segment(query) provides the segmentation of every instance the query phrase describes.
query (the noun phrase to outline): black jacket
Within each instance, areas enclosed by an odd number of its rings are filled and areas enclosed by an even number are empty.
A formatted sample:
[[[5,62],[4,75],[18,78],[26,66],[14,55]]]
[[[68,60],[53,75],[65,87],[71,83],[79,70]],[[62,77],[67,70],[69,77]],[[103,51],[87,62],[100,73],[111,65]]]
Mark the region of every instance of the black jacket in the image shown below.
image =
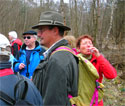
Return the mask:
[[[64,105],[62,106],[70,105],[69,98],[68,99],[68,94],[70,94],[73,96],[77,96],[78,84],[78,69],[77,58],[71,53],[67,51],[59,51],[51,55],[52,52],[57,48],[61,46],[68,46],[68,42],[67,41],[63,39],[57,43],[52,47],[44,61],[41,61],[39,65],[35,71],[33,78],[33,81],[37,87],[40,91],[43,98],[43,102],[45,106],[50,105],[57,106]]]

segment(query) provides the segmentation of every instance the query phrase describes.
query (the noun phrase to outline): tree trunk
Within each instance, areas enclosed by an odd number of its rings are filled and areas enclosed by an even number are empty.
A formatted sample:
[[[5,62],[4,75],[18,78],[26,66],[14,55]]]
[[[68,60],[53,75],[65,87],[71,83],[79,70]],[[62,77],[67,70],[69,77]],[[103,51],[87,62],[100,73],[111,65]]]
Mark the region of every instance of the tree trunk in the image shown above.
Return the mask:
[[[75,34],[73,35],[78,36],[78,31],[77,18],[77,0],[74,0],[75,4],[75,22],[74,26],[75,24],[75,28],[74,31],[75,29]]]
[[[113,21],[113,17],[115,5],[115,1],[117,0],[113,0],[112,3],[111,12],[110,21],[109,28],[107,32],[107,34],[105,40],[105,44],[104,48],[108,46],[109,38],[112,27]]]

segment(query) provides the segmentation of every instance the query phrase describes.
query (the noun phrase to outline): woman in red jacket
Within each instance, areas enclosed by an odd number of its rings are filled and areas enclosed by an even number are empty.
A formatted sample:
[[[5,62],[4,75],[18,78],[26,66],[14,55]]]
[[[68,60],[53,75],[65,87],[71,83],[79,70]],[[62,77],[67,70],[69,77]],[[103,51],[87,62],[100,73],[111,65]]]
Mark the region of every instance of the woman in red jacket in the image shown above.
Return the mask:
[[[99,51],[95,46],[94,48],[93,41],[93,40],[91,36],[89,35],[84,35],[80,36],[77,40],[76,46],[78,50],[78,52],[83,54],[83,56],[87,58],[87,59],[91,61],[91,62],[96,68],[99,74],[99,78],[98,81],[101,82],[102,82],[103,78],[103,74],[104,76],[104,77],[108,79],[112,79],[116,77],[117,75],[117,71],[115,69],[109,62],[106,58],[104,58],[102,54],[101,55]],[[99,106],[103,106],[103,100],[101,100],[98,105]]]

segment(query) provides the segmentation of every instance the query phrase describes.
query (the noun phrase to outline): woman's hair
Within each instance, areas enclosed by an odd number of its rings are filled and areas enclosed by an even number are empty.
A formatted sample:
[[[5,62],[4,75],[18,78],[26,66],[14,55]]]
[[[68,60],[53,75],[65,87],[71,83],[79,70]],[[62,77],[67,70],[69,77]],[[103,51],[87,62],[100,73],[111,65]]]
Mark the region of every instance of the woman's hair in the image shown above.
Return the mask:
[[[71,47],[72,48],[76,48],[76,38],[72,35],[67,35],[63,37],[65,38],[63,39],[66,39]]]
[[[76,43],[76,47],[79,48],[80,46],[81,40],[87,38],[91,40],[93,44],[93,38],[89,35],[85,34],[87,35],[82,35],[79,37],[77,39]]]

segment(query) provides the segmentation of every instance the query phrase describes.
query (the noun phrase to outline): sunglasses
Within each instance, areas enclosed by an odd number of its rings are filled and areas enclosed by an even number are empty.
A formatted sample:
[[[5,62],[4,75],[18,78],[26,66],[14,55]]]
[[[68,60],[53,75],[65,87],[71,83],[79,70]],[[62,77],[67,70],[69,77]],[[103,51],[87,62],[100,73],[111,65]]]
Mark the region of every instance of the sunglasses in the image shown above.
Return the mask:
[[[25,37],[22,38],[27,39],[25,38],[30,39],[32,38],[29,36]]]

